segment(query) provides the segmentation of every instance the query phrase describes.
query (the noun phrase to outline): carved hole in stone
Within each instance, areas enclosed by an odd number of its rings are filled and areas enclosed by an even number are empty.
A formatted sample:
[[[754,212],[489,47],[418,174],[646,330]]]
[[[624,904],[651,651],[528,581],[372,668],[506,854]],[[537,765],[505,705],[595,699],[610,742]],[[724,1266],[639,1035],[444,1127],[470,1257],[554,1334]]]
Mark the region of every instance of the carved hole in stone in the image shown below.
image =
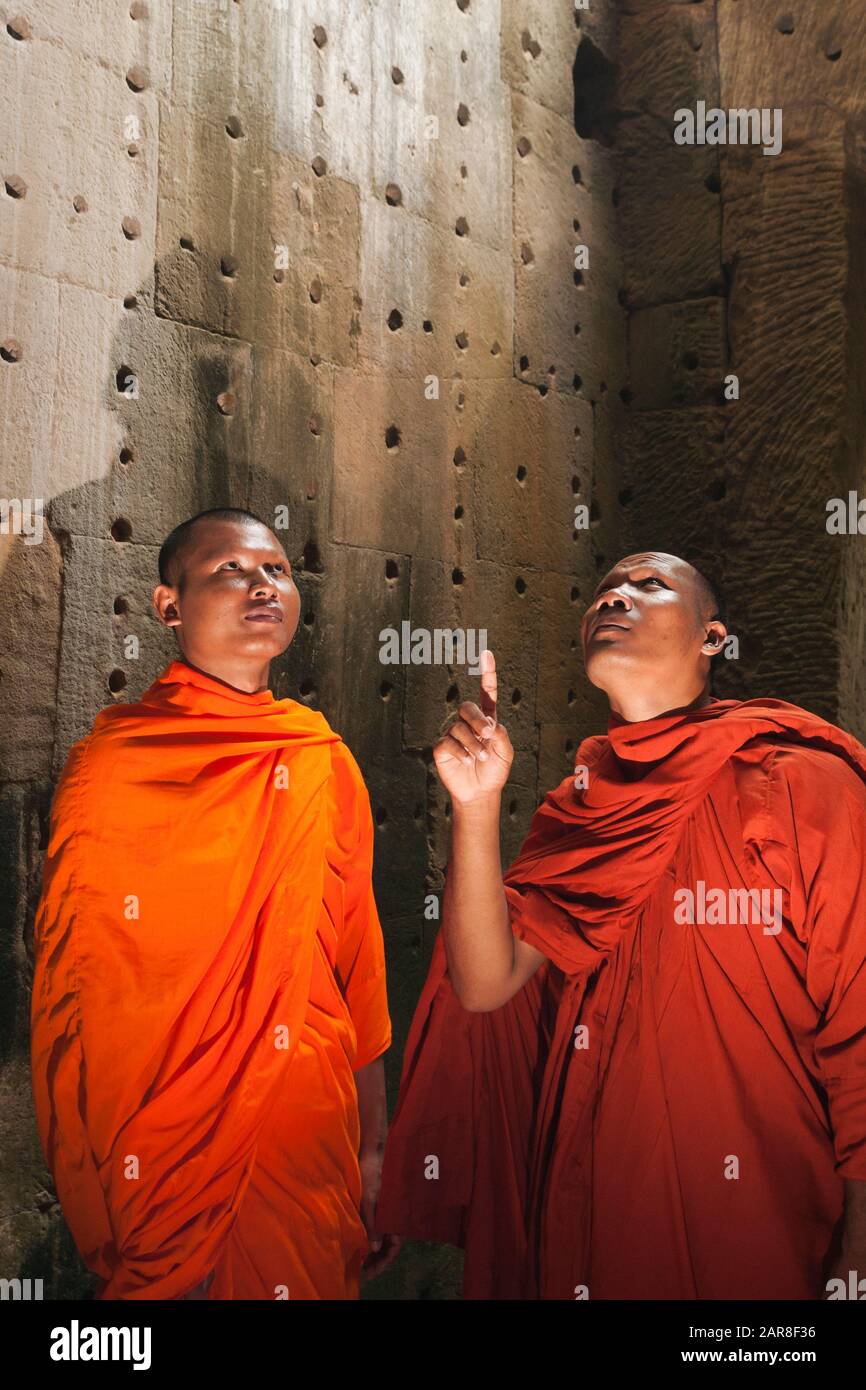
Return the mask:
[[[401,440],[401,433],[397,426],[392,424],[386,428],[385,435],[385,443],[387,450],[394,451],[399,447]]]
[[[125,389],[129,383],[130,379],[134,378],[134,372],[128,365],[122,364],[118,369],[115,376],[116,388],[119,393],[126,394]]]
[[[124,236],[129,240],[138,239],[141,234],[141,226],[138,219],[131,217],[124,217],[121,224]]]
[[[620,505],[627,506],[633,501],[633,489],[629,487],[620,490],[618,494],[618,498]]]
[[[581,326],[579,323],[575,323],[574,328],[574,332],[575,336],[579,335],[581,331]]]
[[[28,20],[22,16],[15,16],[7,23],[6,28],[8,33],[13,39],[20,40],[25,40],[31,38],[32,30]]]
[[[186,251],[191,252],[195,250],[193,238],[187,235],[182,235],[179,240],[179,243],[182,249]]]
[[[518,153],[521,157],[525,157],[531,152],[532,148],[530,140],[525,136],[521,136],[517,141],[516,147]]]
[[[126,599],[118,595],[113,602],[113,612],[117,615],[124,615],[128,613],[128,603]]]
[[[138,303],[137,296],[133,294],[125,296],[123,302],[124,308],[130,310],[136,308]]]
[[[140,152],[140,146],[136,143],[131,143],[127,148],[127,153],[130,158],[136,158]]]
[[[465,63],[468,59],[468,55],[466,50],[461,50],[460,57],[461,61]]]
[[[460,172],[461,178],[465,180],[468,176],[468,170],[466,164],[460,164]]]
[[[572,168],[572,176],[574,184],[581,184],[581,172],[579,166],[575,165]]]
[[[391,76],[392,82],[396,85],[401,85],[404,81],[404,75],[401,69],[396,66],[392,66],[391,71]]]
[[[459,285],[462,287],[466,287],[470,282],[470,277],[465,273],[461,273],[459,280]]]
[[[456,467],[461,468],[466,464],[467,456],[462,446],[458,446],[455,451],[453,457],[453,462]]]
[[[528,371],[530,363],[528,356],[522,355],[519,360],[519,368],[522,373]]]
[[[285,273],[283,269],[274,270],[273,279],[276,284],[283,284],[285,280]]]
[[[130,6],[129,11],[130,18],[134,20],[144,19],[148,17],[148,12],[146,4],[141,0],[134,0]]]
[[[509,817],[513,819],[515,817],[517,810],[517,802],[514,798],[509,802],[508,813]]]
[[[327,170],[327,163],[321,155],[317,155],[313,160],[311,164],[314,173],[319,177],[323,176]]]
[[[316,46],[321,49],[327,44],[327,34],[325,29],[320,25],[316,25],[313,30],[313,40]]]
[[[784,35],[789,35],[794,32],[795,24],[794,17],[789,13],[785,13],[778,18],[775,26],[778,32]]]
[[[719,194],[721,187],[720,177],[715,173],[711,173],[705,180],[705,186],[710,193]]]
[[[128,682],[125,673],[119,669],[115,669],[110,674],[108,678],[108,686],[110,691],[114,694],[123,690]]]
[[[567,703],[570,705],[574,704],[576,697],[575,691],[573,689],[569,688],[567,692]]]
[[[470,0],[456,0],[458,9],[462,12],[467,12],[470,7]]]
[[[579,287],[583,285],[584,278],[581,270],[578,269],[573,272],[573,279],[575,286]]]
[[[570,599],[571,603],[575,603],[579,600],[580,596],[580,592],[579,587],[575,585],[571,587],[570,594]]]
[[[578,374],[574,374],[572,383],[573,387],[576,392],[580,390],[582,386],[582,378]]]
[[[522,486],[524,485],[527,474],[527,468],[523,465],[518,465],[516,472],[516,476],[518,483]]]
[[[433,333],[433,327],[432,322],[428,319],[424,319],[422,326],[424,333]]]
[[[571,482],[572,490],[573,494],[577,495],[580,490],[580,481],[578,475],[573,475]]]
[[[522,596],[526,591],[527,586],[525,581],[522,576],[518,576],[515,581],[515,588],[518,594]]]
[[[10,175],[5,177],[4,182],[5,191],[9,197],[16,199],[23,199],[26,195],[27,191],[27,187],[26,183],[22,177],[18,175]]]
[[[468,234],[469,230],[469,225],[467,219],[463,216],[459,216],[455,224],[455,231],[458,236],[464,236]]]
[[[521,246],[521,259],[524,265],[528,266],[534,264],[534,254],[530,245],[524,242]]]
[[[302,563],[302,568],[305,573],[324,574],[324,566],[317,542],[311,539],[304,544]]]
[[[237,116],[230,116],[226,122],[225,129],[228,136],[234,139],[243,138],[245,133],[241,123]]]
[[[308,421],[308,425],[310,432],[317,437],[321,434],[321,423],[320,418],[316,415],[311,415]]]
[[[393,686],[389,681],[384,680],[380,683],[379,690],[380,697],[385,703],[389,700],[393,691]]]
[[[118,542],[127,542],[131,539],[132,533],[132,526],[128,519],[124,517],[118,517],[112,524],[110,530],[111,537]]]
[[[133,461],[134,457],[133,451],[128,447],[126,446],[120,449],[118,457],[121,464],[128,465]]]
[[[628,307],[628,292],[626,288],[622,287],[618,290],[617,295],[618,303],[623,307]]]
[[[226,391],[219,394],[216,399],[216,405],[222,415],[226,416],[230,416],[234,413],[237,403],[236,395],[230,391]]]
[[[314,626],[315,622],[315,615],[312,611],[308,611],[304,616],[303,621],[304,627],[310,628]]]
[[[464,331],[457,334],[455,340],[458,347],[464,351],[468,348],[469,342],[468,336]]]
[[[304,700],[314,701],[316,697],[316,690],[312,678],[306,677],[300,683],[298,688],[300,696]]]
[[[454,510],[454,519],[458,520],[462,519],[464,513],[464,509],[462,505],[458,504]]]
[[[516,708],[520,704],[522,697],[521,691],[518,688],[512,691],[511,702],[512,706]]]
[[[523,30],[521,37],[521,45],[524,52],[532,59],[537,58],[541,52],[541,45],[533,38],[528,30]]]
[[[549,386],[546,384],[541,384],[536,387],[539,394],[542,398],[548,394],[549,390]]]
[[[324,105],[324,98],[321,93],[317,93],[315,97],[315,106],[318,108],[322,108]]]
[[[459,103],[457,110],[457,122],[463,127],[467,126],[470,120],[470,112],[468,107],[463,103]]]
[[[221,274],[226,278],[235,278],[239,267],[239,262],[237,257],[231,254],[227,254],[221,257],[220,264]]]
[[[572,69],[574,100],[574,125],[577,135],[584,139],[594,139],[605,145],[613,145],[617,122],[616,71],[614,64],[596,47],[588,36],[584,35],[579,43]]]
[[[495,340],[490,349],[491,355],[496,356],[501,355],[501,349],[500,344]]]
[[[137,92],[144,90],[147,86],[149,81],[147,70],[139,65],[135,65],[127,72],[125,80],[130,89]]]
[[[825,51],[827,59],[832,62],[837,61],[842,55],[842,49],[833,44],[831,44]]]
[[[387,320],[388,327],[392,331],[398,331],[403,325],[403,316],[396,307],[390,313]]]
[[[695,352],[688,350],[682,353],[682,364],[687,370],[692,371],[696,370],[699,365],[699,357]]]
[[[318,278],[314,278],[309,287],[309,296],[312,303],[317,304],[321,302],[323,290],[322,282]]]
[[[452,583],[455,587],[463,584],[465,577],[463,572],[459,568],[455,567],[452,571]]]
[[[7,363],[14,364],[21,360],[23,353],[22,345],[16,339],[5,339],[0,346],[0,358]]]
[[[402,193],[400,187],[394,183],[389,183],[386,187],[385,193],[386,203],[391,206],[400,206],[402,203]]]

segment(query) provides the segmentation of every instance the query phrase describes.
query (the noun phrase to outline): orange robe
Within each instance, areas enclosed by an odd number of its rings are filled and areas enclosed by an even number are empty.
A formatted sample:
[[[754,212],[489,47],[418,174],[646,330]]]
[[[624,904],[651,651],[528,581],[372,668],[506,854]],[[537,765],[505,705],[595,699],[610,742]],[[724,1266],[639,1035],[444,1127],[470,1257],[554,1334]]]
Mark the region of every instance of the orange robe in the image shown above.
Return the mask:
[[[371,887],[373,829],[368,795],[354,758],[322,715],[290,699],[236,691],[176,659],[135,704],[112,706],[98,713],[91,733],[73,747],[55,794],[42,894],[36,918],[31,1051],[33,1089],[40,1137],[67,1223],[104,1299],[170,1299],[186,1293],[214,1270],[209,1299],[357,1298],[361,1263],[370,1246],[360,1217],[359,1120],[354,1074],[391,1044],[382,936]]]
[[[400,1092],[386,1147],[378,1220],[383,1230],[465,1246],[464,1295],[476,1298],[573,1299],[820,1299],[840,1235],[845,1179],[866,1182],[866,748],[838,728],[785,701],[714,701],[703,709],[630,724],[611,721],[607,736],[583,741],[575,765],[586,768],[585,789],[568,777],[539,807],[518,858],[503,876],[513,931],[548,957],[526,986],[502,1008],[483,1015],[463,1010],[450,986],[441,932],[407,1043]],[[730,899],[730,889],[766,891],[767,898]],[[722,911],[706,906],[710,890],[721,890]],[[681,889],[695,894],[688,912]]]

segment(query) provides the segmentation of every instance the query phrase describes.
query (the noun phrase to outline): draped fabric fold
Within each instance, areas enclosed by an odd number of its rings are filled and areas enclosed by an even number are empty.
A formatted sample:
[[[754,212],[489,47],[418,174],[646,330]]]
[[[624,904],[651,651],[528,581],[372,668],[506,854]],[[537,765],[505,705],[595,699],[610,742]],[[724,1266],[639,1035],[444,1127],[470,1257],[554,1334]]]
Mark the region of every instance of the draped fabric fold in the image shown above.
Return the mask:
[[[98,714],[91,733],[74,746],[55,794],[41,897],[36,920],[31,1042],[33,1088],[40,1138],[69,1228],[105,1299],[174,1298],[212,1271],[242,1206],[256,1161],[259,1138],[279,1096],[290,1093],[319,957],[329,951],[335,971],[346,951],[340,940],[350,927],[370,1000],[368,1020],[356,1019],[358,1048],[375,1053],[390,1042],[378,919],[363,882],[341,888],[339,834],[354,849],[369,816],[369,802],[352,757],[320,713],[266,691],[246,694],[175,660],[135,704],[109,707]],[[341,829],[334,802],[337,771],[345,825]],[[343,1030],[348,1050],[355,1039],[347,1007]],[[344,920],[344,901],[352,895],[354,918]],[[351,1085],[351,1055],[339,1057]],[[367,981],[375,976],[382,988],[375,997]],[[359,949],[365,929],[373,946]]]
[[[586,738],[576,753],[575,770],[540,804],[518,855],[503,877],[513,932],[548,957],[529,983],[501,1008],[489,1013],[467,1013],[452,990],[441,931],[407,1040],[400,1090],[386,1149],[378,1224],[410,1238],[447,1241],[465,1248],[464,1295],[471,1298],[575,1297],[568,1278],[588,1266],[592,1220],[592,1149],[601,1091],[616,1048],[635,1028],[634,971],[648,969],[639,946],[641,923],[654,894],[658,894],[698,810],[705,815],[712,791],[723,784],[734,825],[737,789],[724,780],[731,758],[771,761],[776,749],[814,750],[843,763],[861,799],[866,781],[866,750],[855,738],[804,709],[776,699],[712,700],[707,706],[629,724],[612,717],[607,735]],[[654,1086],[659,1113],[645,1123],[663,1135],[669,1119],[655,1054],[647,1048],[642,1082],[638,1066],[635,1099]],[[684,1287],[696,1278],[685,1253],[676,1277]],[[732,846],[732,864],[750,873],[742,843]],[[577,1021],[592,1041],[585,1051],[575,1051]],[[629,1134],[630,1115],[617,1117],[624,1136]],[[746,949],[729,936],[728,952]],[[617,1077],[629,1074],[618,1053]],[[638,1031],[631,1048],[645,1046]]]

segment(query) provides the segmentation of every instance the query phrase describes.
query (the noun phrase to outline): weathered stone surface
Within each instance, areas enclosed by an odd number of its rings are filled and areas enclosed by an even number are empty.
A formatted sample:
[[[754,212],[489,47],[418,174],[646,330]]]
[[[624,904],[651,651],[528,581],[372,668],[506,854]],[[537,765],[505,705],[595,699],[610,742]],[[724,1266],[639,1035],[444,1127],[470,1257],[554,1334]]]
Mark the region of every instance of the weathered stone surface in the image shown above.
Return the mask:
[[[513,98],[515,319],[514,371],[524,381],[573,390],[575,376],[586,381],[586,390],[594,399],[600,392],[600,379],[610,375],[616,355],[599,351],[600,324],[616,306],[621,273],[614,229],[615,217],[612,204],[613,166],[607,153],[592,142],[580,140],[569,123],[555,113],[518,95]],[[588,268],[576,268],[576,247],[588,247]]]
[[[472,240],[500,250],[508,246],[511,200],[507,135],[509,120],[508,90],[501,83],[496,55],[499,48],[500,0],[461,9],[455,4],[418,6],[411,0],[393,0],[388,4],[372,7],[372,47],[373,85],[371,153],[373,193],[384,200],[389,184],[398,185],[404,207],[453,234],[458,218],[464,218],[469,228],[463,240]]]
[[[783,4],[769,8],[757,0],[718,0],[718,38],[722,83],[720,104],[724,107],[782,107],[786,120],[792,108],[804,102],[830,107],[850,118],[861,118],[866,107],[866,11],[858,4],[814,4],[806,0],[784,0]]]
[[[64,610],[58,686],[54,776],[59,775],[72,744],[89,732],[96,713],[107,705],[136,699],[176,655],[174,635],[160,624],[149,601],[157,580],[157,548],[71,533],[64,544]],[[115,693],[108,685],[112,673],[124,682]],[[126,611],[115,613],[115,599],[123,599]],[[137,639],[137,656],[126,654],[136,649],[127,641],[130,637]]]
[[[466,465],[473,477],[477,554],[483,558],[541,569],[550,566],[565,571],[579,566],[580,534],[574,530],[574,512],[582,477],[588,478],[592,456],[592,410],[583,398],[552,390],[542,397],[535,388],[512,380],[508,384],[474,391],[467,402]]]
[[[617,61],[619,107],[626,114],[652,114],[673,131],[675,111],[685,107],[694,109],[697,101],[704,100],[709,108],[718,103],[719,83],[715,9],[711,4],[671,4],[631,14],[627,11],[621,15]]]
[[[570,123],[573,119],[574,95],[571,66],[581,35],[577,20],[584,18],[569,4],[552,5],[541,0],[530,3],[525,0],[502,0],[501,70],[503,78],[513,90],[557,112]]]
[[[629,359],[633,365],[630,380],[633,409],[664,409],[675,406],[714,404],[720,402],[726,368],[726,330],[725,301],[720,298],[691,300],[636,311],[629,317]]]
[[[62,45],[33,39],[17,42],[4,32],[2,77],[0,81],[0,128],[3,132],[3,180],[19,180],[17,197],[2,191],[3,216],[0,220],[0,259],[7,264],[96,289],[107,295],[125,295],[146,279],[153,260],[156,216],[157,95],[151,88],[133,93],[117,68],[72,62]]]
[[[647,116],[625,122],[622,134],[619,214],[623,248],[623,287],[631,309],[655,302],[716,294],[721,291],[720,259],[721,211],[718,189],[718,147],[677,145],[673,141],[673,120],[668,131],[661,129],[657,120]]]

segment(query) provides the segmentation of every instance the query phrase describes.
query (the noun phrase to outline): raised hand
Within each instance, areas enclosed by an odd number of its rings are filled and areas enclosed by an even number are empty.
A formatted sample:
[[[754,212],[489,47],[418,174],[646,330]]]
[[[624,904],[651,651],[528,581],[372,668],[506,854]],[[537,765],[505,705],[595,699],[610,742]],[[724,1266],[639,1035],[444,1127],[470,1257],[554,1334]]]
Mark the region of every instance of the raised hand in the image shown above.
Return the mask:
[[[481,654],[481,675],[480,706],[470,701],[462,701],[456,718],[432,750],[438,776],[455,803],[466,804],[499,792],[507,780],[514,753],[506,729],[496,720],[497,682],[495,660],[491,651],[485,649]]]

